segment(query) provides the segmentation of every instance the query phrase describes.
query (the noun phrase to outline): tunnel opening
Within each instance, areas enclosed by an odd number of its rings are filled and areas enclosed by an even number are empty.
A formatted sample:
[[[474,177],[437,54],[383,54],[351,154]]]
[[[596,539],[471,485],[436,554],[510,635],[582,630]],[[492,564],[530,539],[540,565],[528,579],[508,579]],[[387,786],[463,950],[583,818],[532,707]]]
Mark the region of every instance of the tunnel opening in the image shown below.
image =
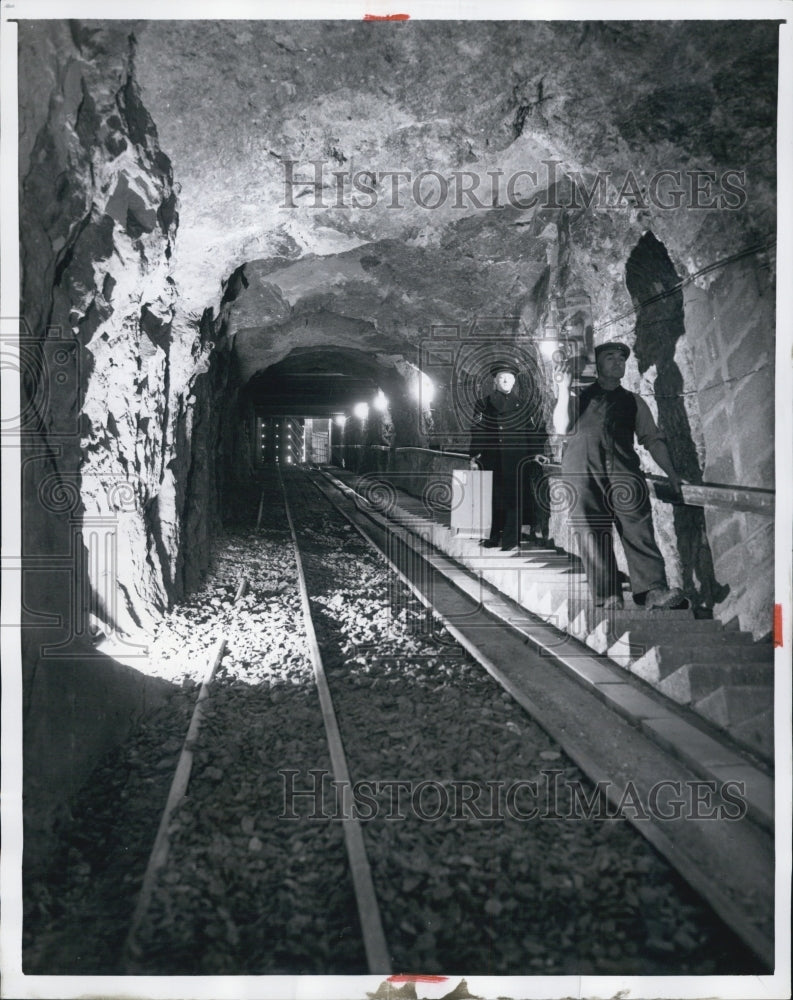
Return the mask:
[[[295,347],[283,359],[254,374],[239,392],[239,411],[244,421],[251,424],[251,437],[255,444],[251,461],[255,469],[289,455],[292,462],[327,463],[355,471],[384,470],[393,464],[392,452],[398,448],[431,447],[432,404],[436,384],[412,362],[400,354],[371,353],[353,348],[329,345],[324,347]],[[300,444],[290,444],[288,427],[299,434]]]

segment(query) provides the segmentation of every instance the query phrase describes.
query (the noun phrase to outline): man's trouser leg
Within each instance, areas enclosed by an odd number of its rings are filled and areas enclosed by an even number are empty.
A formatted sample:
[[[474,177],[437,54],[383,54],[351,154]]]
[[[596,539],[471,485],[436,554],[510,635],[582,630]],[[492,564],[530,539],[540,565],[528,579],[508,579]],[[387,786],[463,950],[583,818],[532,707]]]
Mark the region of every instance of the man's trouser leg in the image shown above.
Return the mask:
[[[519,459],[514,459],[510,456],[505,465],[502,480],[502,492],[504,509],[502,527],[502,548],[508,549],[518,545],[522,518],[521,506],[522,502],[521,492],[519,488]]]
[[[575,492],[568,523],[569,531],[572,536],[571,550],[577,553],[582,561],[593,602],[601,606],[609,597],[621,595],[620,577],[613,549],[612,530],[614,519],[606,500],[603,480],[593,476],[582,476],[569,481]]]
[[[492,486],[492,514],[491,529],[489,539],[492,542],[499,542],[504,525],[505,511],[502,469],[498,468],[493,469]]]
[[[543,469],[539,463],[534,461],[528,461],[523,481],[525,485],[524,514],[524,522],[532,526],[533,534],[541,534],[544,539],[548,537],[549,531],[549,511],[547,507],[547,499],[544,504],[543,492],[547,493],[547,486]]]
[[[649,498],[643,498],[634,508],[619,509],[615,503],[615,517],[628,566],[631,589],[634,594],[643,593],[656,588],[667,588],[667,582],[664,560],[658,548],[654,535],[651,510]]]

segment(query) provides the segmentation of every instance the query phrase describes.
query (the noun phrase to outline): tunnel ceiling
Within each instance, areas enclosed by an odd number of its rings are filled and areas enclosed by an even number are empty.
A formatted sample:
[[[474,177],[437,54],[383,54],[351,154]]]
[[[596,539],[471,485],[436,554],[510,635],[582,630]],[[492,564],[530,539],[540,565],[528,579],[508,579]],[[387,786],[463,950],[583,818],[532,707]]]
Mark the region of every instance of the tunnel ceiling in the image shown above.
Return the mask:
[[[161,147],[172,161],[179,202],[179,226],[172,264],[182,314],[196,321],[206,308],[221,309],[243,382],[283,359],[293,347],[326,344],[411,356],[436,324],[468,323],[477,315],[518,316],[530,328],[542,306],[554,241],[567,236],[553,227],[578,225],[579,270],[592,298],[618,285],[624,300],[624,261],[644,231],[652,227],[678,264],[694,269],[725,254],[755,234],[774,230],[774,164],[760,148],[775,114],[776,26],[770,22],[578,22],[136,21],[94,31],[89,45],[100,51],[104,31],[135,33],[135,71],[144,104],[157,128]],[[653,171],[666,168],[748,169],[754,208],[750,225],[744,213],[665,213],[626,206],[618,213],[566,213],[538,207],[517,209],[505,204],[505,179],[500,182],[498,207],[479,209],[450,192],[438,209],[422,208],[408,190],[396,208],[386,171],[475,172],[482,181],[477,193],[488,205],[487,172],[534,171],[537,184],[524,176],[514,193],[534,193],[549,181],[548,160],[559,161],[559,171],[609,171],[618,179],[633,170],[641,186]],[[349,186],[339,189],[332,171],[379,173],[376,204],[353,209]],[[288,187],[288,174],[309,184]]]

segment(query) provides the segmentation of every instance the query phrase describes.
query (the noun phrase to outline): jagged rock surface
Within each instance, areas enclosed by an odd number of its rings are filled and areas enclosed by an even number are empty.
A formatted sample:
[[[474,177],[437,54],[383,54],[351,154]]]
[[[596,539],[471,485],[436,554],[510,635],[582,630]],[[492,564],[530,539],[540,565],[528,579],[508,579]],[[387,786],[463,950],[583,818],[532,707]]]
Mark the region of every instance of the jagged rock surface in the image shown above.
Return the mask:
[[[44,511],[28,507],[27,516],[79,517],[115,535],[115,587],[103,587],[95,566],[88,567],[94,593],[94,628],[109,632],[118,627],[126,633],[147,625],[184,589],[185,551],[182,541],[186,480],[194,458],[191,451],[195,380],[207,369],[208,344],[179,315],[171,259],[178,226],[177,198],[170,161],[159,146],[155,124],[142,103],[134,71],[134,39],[116,28],[55,24],[48,26],[49,35],[36,34],[39,58],[49,55],[54,92],[45,121],[38,122],[22,108],[26,135],[36,134],[25,163],[23,143],[21,216],[24,318],[33,341],[54,337],[70,355],[70,365],[63,365],[66,378],[50,377],[41,388],[40,428],[46,436],[63,429],[64,413],[72,416],[70,431],[53,463],[60,481],[70,485],[69,505],[58,510],[43,496]],[[191,546],[186,560],[199,565],[206,559],[206,548]],[[25,69],[32,74],[40,62]]]

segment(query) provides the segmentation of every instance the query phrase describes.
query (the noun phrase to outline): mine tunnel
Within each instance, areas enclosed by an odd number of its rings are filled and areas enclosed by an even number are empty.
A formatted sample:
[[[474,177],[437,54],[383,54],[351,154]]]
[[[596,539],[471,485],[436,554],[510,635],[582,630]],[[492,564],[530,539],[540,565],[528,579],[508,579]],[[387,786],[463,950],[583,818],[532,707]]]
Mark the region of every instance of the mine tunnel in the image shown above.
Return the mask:
[[[251,545],[280,538],[278,477],[290,491],[297,534],[311,504],[310,476],[326,475],[380,518],[393,512],[436,559],[450,561],[615,671],[613,688],[636,684],[632,697],[650,697],[754,771],[760,791],[748,814],[767,823],[773,771],[775,173],[765,150],[775,148],[777,22],[633,22],[350,22],[21,20],[18,27],[21,305],[19,322],[24,846],[30,922],[45,920],[39,884],[62,853],[98,766],[125,747],[189,682],[161,670],[152,644],[180,608],[200,603],[239,544],[240,565],[228,570],[231,592],[247,564],[264,573]],[[564,480],[553,420],[559,358],[579,359],[580,387],[596,380],[595,348],[610,341],[626,345],[623,387],[647,404],[684,484],[678,497],[648,451],[638,448],[668,580],[686,604],[656,616],[629,603],[615,625],[590,616],[560,589],[563,574],[582,575],[554,498]],[[454,483],[468,474],[472,422],[495,369],[516,364],[516,387],[544,438],[543,482],[551,499],[543,540],[520,538],[509,568],[453,528]],[[603,950],[550,967],[556,972],[678,970],[660,945],[652,954]],[[416,949],[400,953],[443,966],[440,931],[406,916]],[[547,956],[535,945],[480,972],[537,973]],[[324,971],[280,957],[249,969],[222,961],[189,972]],[[48,957],[30,941],[37,971],[104,971]],[[249,819],[243,823],[252,853],[268,842]],[[730,949],[721,943],[702,967],[718,972]],[[344,531],[313,521],[312,545]],[[221,919],[232,949],[239,936],[227,906]],[[514,912],[495,899],[486,911],[495,921]],[[272,559],[272,574],[291,580],[291,563]],[[406,896],[432,865],[418,860]],[[458,662],[440,646],[426,662]],[[280,599],[274,582],[256,615]],[[387,485],[390,511],[371,501]],[[362,639],[361,663],[376,656]],[[78,850],[102,855],[89,838]],[[393,697],[412,697],[407,679]]]

